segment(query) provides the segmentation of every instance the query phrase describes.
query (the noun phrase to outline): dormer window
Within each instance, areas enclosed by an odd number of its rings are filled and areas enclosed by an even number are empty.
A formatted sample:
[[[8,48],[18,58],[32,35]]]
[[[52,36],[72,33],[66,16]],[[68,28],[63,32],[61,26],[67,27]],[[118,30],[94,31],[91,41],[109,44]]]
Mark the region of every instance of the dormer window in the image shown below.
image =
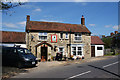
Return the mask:
[[[39,40],[47,40],[47,32],[40,32],[39,35]]]
[[[74,39],[76,41],[81,41],[82,40],[82,36],[81,33],[75,33],[74,36],[75,36]]]

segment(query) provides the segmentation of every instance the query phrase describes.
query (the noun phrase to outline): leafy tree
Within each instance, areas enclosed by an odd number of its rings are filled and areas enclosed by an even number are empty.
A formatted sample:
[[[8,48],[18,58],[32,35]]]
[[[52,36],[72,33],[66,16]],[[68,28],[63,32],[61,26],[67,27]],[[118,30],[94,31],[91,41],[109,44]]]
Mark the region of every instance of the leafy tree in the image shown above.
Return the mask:
[[[112,38],[110,37],[105,38],[107,37],[103,38],[102,39],[102,40],[105,44],[105,48],[111,48]]]
[[[26,4],[23,2],[14,2],[6,0],[8,2],[3,1],[5,2],[1,1],[0,2],[0,10],[7,10],[21,5]]]
[[[120,33],[119,33],[112,38],[112,44],[111,42],[112,46],[112,47],[116,48],[120,48]]]
[[[0,11],[1,11],[7,15],[8,14],[11,16],[12,13],[15,13],[15,11],[9,10],[9,9],[20,6],[25,4],[27,2],[21,2],[18,0],[19,1],[15,0],[16,1],[18,2],[14,2],[14,0],[2,0],[3,1],[0,0]]]

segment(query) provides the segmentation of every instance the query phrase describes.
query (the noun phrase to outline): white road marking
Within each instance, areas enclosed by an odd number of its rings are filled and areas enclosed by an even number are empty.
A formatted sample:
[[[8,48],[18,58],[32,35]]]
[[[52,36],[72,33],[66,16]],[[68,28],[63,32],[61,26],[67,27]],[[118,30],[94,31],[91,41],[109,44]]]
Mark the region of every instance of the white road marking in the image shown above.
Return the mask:
[[[104,66],[103,67],[103,68],[113,65],[118,63],[118,61]]]
[[[66,79],[64,80],[67,80],[80,76],[91,72],[92,71],[88,71],[74,76],[73,76]]]

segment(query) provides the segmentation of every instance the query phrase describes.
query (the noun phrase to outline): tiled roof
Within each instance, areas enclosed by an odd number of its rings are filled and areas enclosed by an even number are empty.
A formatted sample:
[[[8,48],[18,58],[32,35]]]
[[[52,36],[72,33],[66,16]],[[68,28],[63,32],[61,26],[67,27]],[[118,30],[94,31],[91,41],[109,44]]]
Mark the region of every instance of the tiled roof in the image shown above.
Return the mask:
[[[26,30],[35,30],[48,31],[58,31],[62,32],[60,31],[67,32],[71,32],[69,31],[74,32],[84,32],[91,33],[87,28],[87,27],[80,24],[69,24],[63,23],[51,22],[47,22],[33,21],[29,21],[26,26]]]
[[[0,37],[1,38],[3,39],[0,39],[1,40],[3,41],[0,41],[0,42],[5,43],[25,43],[25,32],[11,32],[5,31],[0,31],[0,34],[2,32],[2,37]]]
[[[91,44],[106,44],[97,36],[91,36]]]

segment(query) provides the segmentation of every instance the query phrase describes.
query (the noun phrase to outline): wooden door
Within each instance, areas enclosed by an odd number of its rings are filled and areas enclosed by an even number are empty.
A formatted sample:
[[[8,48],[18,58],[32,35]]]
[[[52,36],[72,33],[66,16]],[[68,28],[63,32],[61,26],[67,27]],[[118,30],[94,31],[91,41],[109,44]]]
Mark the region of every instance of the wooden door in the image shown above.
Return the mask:
[[[47,61],[47,47],[41,47],[41,61]]]
[[[95,46],[91,46],[91,57],[95,57]]]

